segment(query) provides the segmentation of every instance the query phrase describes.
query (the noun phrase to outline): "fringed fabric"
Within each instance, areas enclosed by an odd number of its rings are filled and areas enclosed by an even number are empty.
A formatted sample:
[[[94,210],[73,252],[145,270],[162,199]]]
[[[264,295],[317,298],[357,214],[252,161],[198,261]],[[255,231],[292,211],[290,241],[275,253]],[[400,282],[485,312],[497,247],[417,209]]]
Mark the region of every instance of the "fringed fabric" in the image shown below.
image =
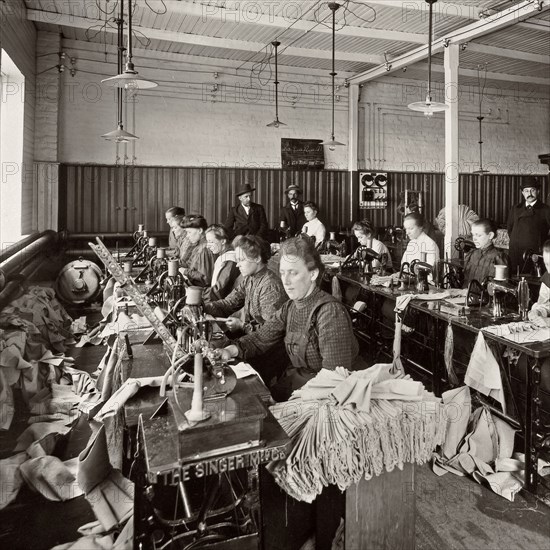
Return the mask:
[[[328,484],[333,484],[343,491],[363,478],[367,480],[384,472],[403,467],[405,463],[426,463],[431,459],[434,449],[444,441],[446,424],[439,401],[426,391],[409,401],[394,399],[371,399],[369,413],[349,405],[341,406],[334,399],[308,400],[296,399],[273,406],[271,410],[292,441],[293,448],[286,460],[270,464],[269,469],[279,486],[295,499],[311,503]]]
[[[446,331],[444,351],[444,360],[446,368],[449,383],[453,386],[457,386],[459,382],[453,366],[454,342],[454,335],[452,325],[449,321]]]

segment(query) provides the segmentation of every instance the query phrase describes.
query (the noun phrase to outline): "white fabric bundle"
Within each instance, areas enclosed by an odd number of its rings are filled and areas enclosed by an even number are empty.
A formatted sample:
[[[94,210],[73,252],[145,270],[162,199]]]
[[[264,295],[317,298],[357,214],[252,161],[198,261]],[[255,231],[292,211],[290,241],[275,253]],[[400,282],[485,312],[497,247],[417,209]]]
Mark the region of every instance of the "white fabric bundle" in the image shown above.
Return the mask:
[[[290,401],[272,406],[271,410],[292,440],[293,448],[287,460],[271,464],[269,468],[277,483],[290,495],[298,500],[312,502],[327,484],[336,484],[342,491],[363,478],[367,479],[411,462],[422,464],[429,461],[436,446],[443,442],[445,433],[445,420],[441,414],[439,400],[423,388],[422,384],[406,378],[394,379],[390,372],[391,364],[373,366],[368,370],[351,373],[342,368],[330,371],[324,369],[302,388],[294,393]]]

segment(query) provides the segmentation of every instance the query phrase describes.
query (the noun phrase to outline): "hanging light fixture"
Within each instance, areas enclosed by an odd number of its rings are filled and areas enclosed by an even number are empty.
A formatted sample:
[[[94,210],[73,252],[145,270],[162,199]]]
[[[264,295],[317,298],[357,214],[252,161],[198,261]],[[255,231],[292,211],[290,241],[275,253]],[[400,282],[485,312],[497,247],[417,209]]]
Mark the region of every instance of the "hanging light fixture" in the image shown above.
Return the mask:
[[[437,2],[437,0],[425,0],[429,5],[429,20],[428,53],[428,82],[427,93],[425,102],[415,102],[408,105],[408,108],[414,111],[423,112],[426,117],[432,117],[435,112],[441,112],[447,109],[449,107],[444,103],[432,101],[431,88],[431,75],[432,53],[433,16],[433,4]]]
[[[118,143],[127,143],[139,139],[138,137],[124,130],[123,125],[123,103],[122,99],[123,90],[119,88],[117,90],[117,129],[101,136],[105,139],[110,141],[114,141]],[[119,17],[116,22],[118,30],[118,46],[117,51],[118,71],[122,71],[123,55],[124,48],[123,41],[124,2],[121,0]]]
[[[340,6],[338,3],[332,2],[327,5],[332,11],[332,71],[330,74],[332,78],[332,113],[331,136],[330,140],[321,143],[328,146],[329,150],[334,151],[337,146],[343,146],[344,144],[335,140],[334,131],[335,105],[335,77],[337,73],[335,71],[335,14]]]
[[[483,150],[482,127],[482,122],[484,119],[482,112],[482,105],[485,83],[485,79],[482,87],[481,78],[481,67],[479,64],[477,68],[478,72],[479,100],[479,116],[475,118],[479,121],[479,169],[473,172],[474,174],[482,176],[490,172],[488,170],[483,169]],[[487,67],[485,65],[485,78],[486,80]]]
[[[287,125],[279,120],[278,111],[278,87],[279,83],[278,78],[278,47],[282,44],[278,41],[273,41],[272,44],[275,50],[275,79],[274,83],[275,87],[275,106],[276,108],[274,121],[268,124],[267,123],[267,127],[273,127],[277,128],[281,126],[285,126]]]
[[[156,82],[139,77],[132,61],[132,1],[128,0],[129,11],[128,22],[128,42],[127,59],[124,71],[113,77],[102,80],[103,84],[110,86],[132,90],[153,88],[159,85]],[[122,4],[125,0],[121,0]]]

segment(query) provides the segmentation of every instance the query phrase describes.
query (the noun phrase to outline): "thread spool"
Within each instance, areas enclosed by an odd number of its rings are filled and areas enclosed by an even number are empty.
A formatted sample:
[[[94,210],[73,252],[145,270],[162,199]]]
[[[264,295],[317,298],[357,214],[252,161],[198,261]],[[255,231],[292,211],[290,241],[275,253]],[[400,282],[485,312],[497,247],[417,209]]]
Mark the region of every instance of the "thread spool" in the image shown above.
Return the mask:
[[[202,304],[202,288],[197,286],[189,286],[186,290],[186,305],[193,305],[197,306]]]
[[[143,230],[143,237],[147,238],[148,236],[148,230]]]
[[[143,232],[144,230],[144,224],[138,224],[138,232]]]
[[[179,264],[179,260],[169,260],[168,263],[168,276],[172,277],[176,277],[178,273]]]
[[[506,281],[508,278],[508,267],[505,265],[495,265],[495,275],[494,279],[500,281]]]
[[[165,258],[166,254],[166,249],[164,248],[158,248],[157,251],[156,257],[160,259],[161,259]]]
[[[330,235],[329,240],[333,240],[332,241],[336,240],[336,232],[330,232]]]
[[[205,420],[209,418],[210,414],[203,410],[203,357],[201,353],[196,353],[194,359],[194,385],[191,409],[185,413],[186,418],[191,422],[197,422]]]
[[[151,247],[156,247],[157,243],[157,238],[155,237],[149,237],[148,244]]]
[[[123,271],[126,275],[130,275],[132,271],[133,261],[133,259],[126,259],[123,264]]]

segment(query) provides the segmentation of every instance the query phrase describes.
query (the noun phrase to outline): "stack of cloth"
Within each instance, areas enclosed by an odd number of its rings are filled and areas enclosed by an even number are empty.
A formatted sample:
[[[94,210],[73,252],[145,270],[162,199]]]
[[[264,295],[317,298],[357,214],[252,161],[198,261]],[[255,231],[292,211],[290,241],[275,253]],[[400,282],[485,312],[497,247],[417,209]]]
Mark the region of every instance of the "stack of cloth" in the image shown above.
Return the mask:
[[[269,468],[277,483],[290,495],[298,500],[312,502],[328,484],[335,484],[343,491],[363,478],[367,479],[408,463],[422,464],[430,460],[434,450],[444,439],[446,425],[439,399],[425,389],[423,385],[400,373],[392,374],[392,364],[379,364],[363,371],[350,372],[340,367],[333,371],[322,369],[317,376],[293,394],[288,402],[276,404],[271,411],[292,440],[293,448],[286,460],[270,464]]]

